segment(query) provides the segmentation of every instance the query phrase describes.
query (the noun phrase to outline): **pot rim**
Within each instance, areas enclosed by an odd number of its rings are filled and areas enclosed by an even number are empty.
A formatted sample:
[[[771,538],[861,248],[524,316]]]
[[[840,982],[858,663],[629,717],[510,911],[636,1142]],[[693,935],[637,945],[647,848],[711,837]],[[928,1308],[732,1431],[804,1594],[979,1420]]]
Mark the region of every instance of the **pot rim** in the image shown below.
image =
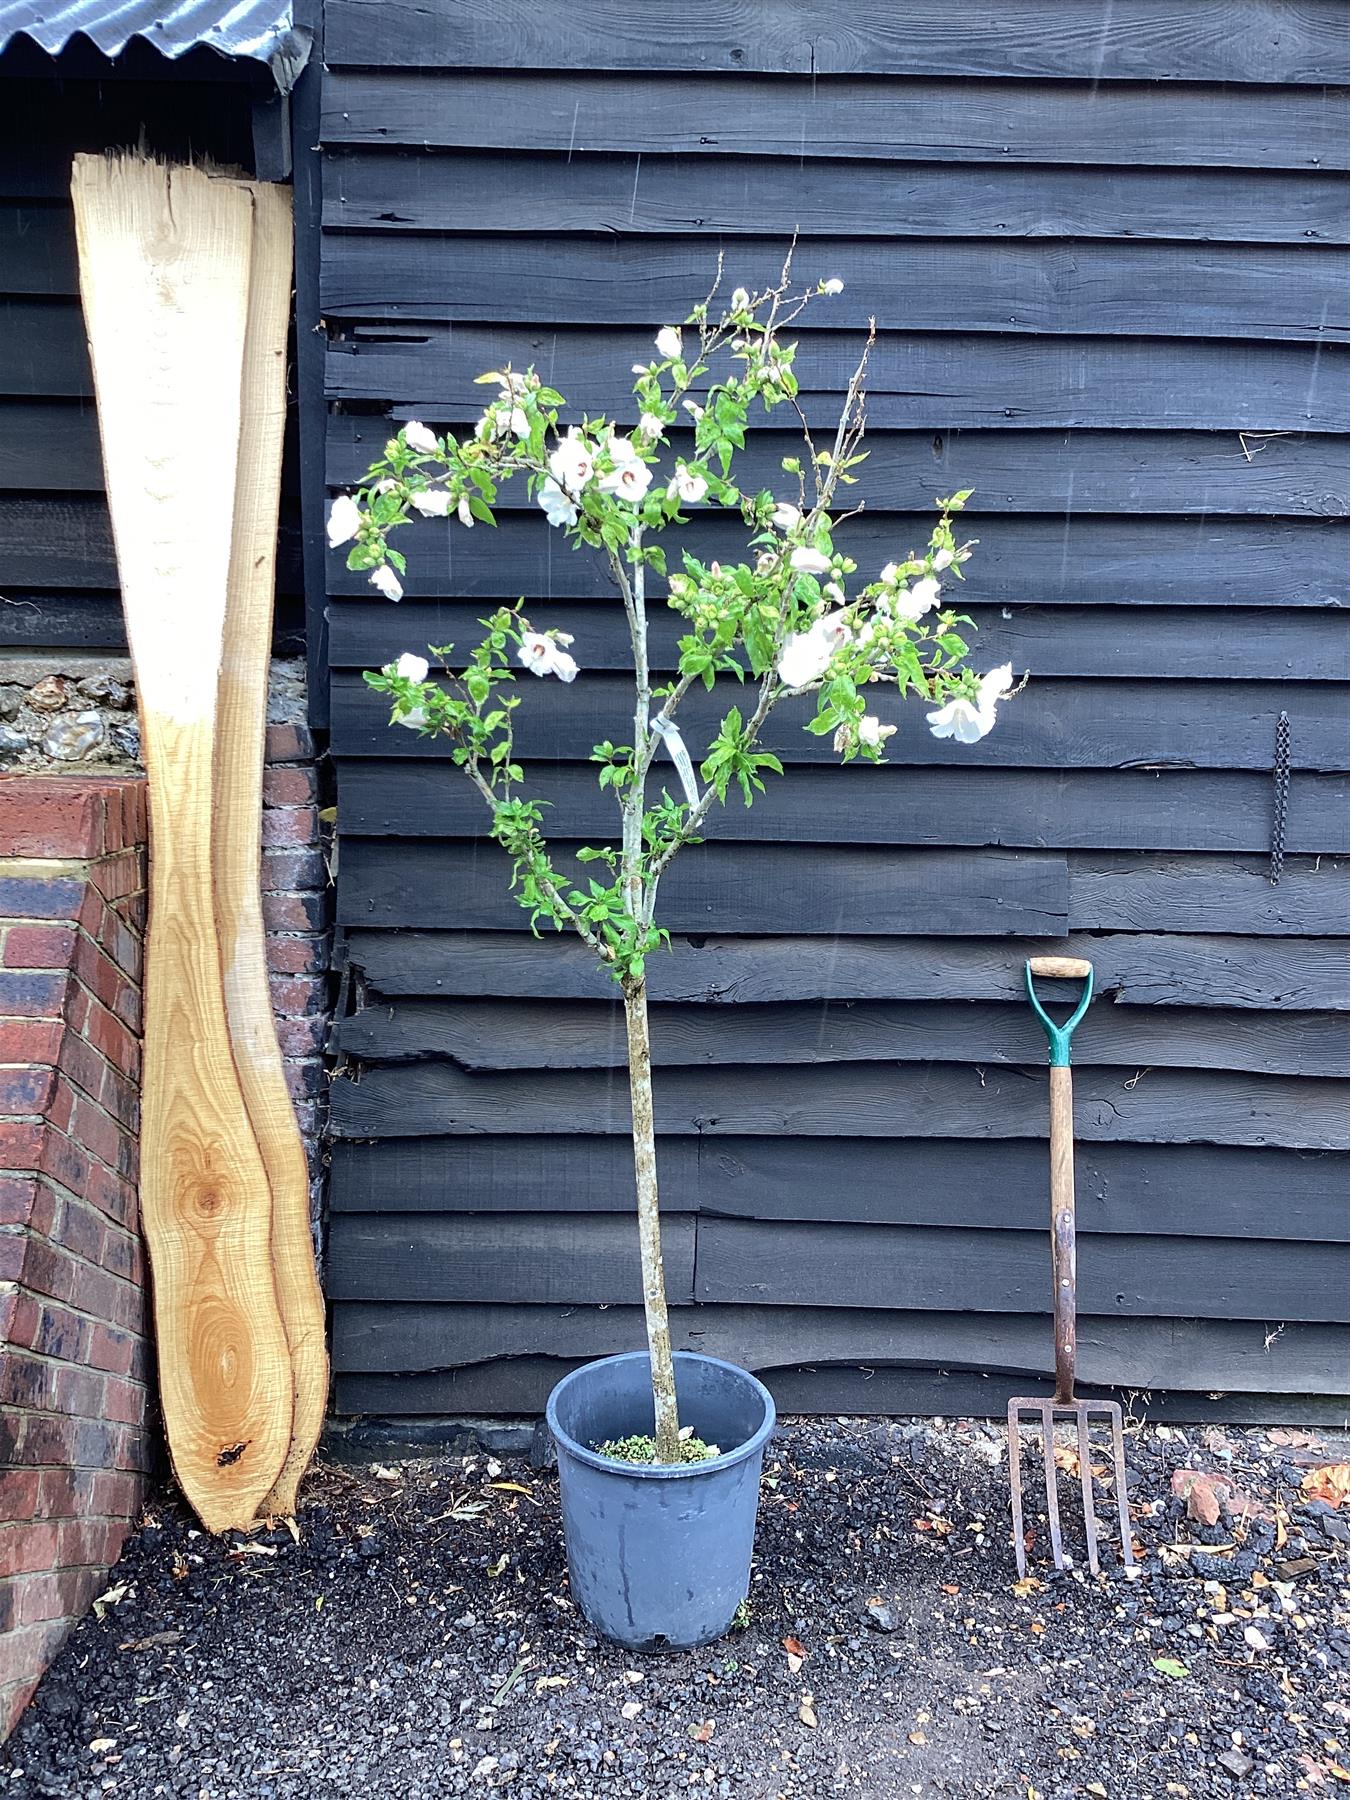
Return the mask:
[[[776,1407],[771,1393],[752,1373],[729,1361],[693,1351],[674,1351],[675,1360],[707,1364],[727,1370],[755,1389],[764,1405],[764,1420],[748,1440],[732,1449],[700,1462],[675,1465],[643,1465],[605,1456],[575,1439],[560,1425],[557,1414],[557,1397],[573,1382],[604,1365],[639,1361],[649,1366],[649,1351],[641,1350],[593,1359],[568,1373],[553,1388],[546,1405],[545,1417],[551,1435],[570,1455],[600,1471],[641,1480],[684,1480],[717,1473],[750,1458],[765,1446],[776,1425]]]

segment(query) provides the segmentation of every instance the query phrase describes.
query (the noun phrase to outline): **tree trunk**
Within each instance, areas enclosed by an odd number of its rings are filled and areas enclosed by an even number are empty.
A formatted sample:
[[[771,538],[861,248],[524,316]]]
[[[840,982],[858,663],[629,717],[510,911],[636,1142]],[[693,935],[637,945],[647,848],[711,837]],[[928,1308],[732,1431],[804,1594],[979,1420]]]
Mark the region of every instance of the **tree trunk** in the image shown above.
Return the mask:
[[[656,1460],[665,1464],[679,1461],[679,1425],[661,1242],[646,984],[644,980],[623,983],[627,1032],[637,1206],[644,1304],[655,1412]]]

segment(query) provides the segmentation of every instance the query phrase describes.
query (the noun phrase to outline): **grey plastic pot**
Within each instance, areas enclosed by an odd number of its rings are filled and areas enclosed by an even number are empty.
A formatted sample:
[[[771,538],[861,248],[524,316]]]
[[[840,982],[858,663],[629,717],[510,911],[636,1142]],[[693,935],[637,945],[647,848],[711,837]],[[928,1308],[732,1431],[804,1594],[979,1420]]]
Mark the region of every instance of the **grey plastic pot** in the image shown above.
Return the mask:
[[[713,1641],[727,1630],[748,1589],[763,1453],[775,1425],[775,1405],[767,1389],[750,1374],[724,1361],[692,1352],[675,1353],[676,1385],[681,1421],[723,1453],[699,1464],[643,1467],[598,1455],[593,1444],[653,1432],[654,1413],[646,1351],[615,1356],[585,1365],[562,1379],[549,1398],[545,1417],[558,1455],[563,1521],[573,1599],[600,1633],[635,1652],[692,1648]]]

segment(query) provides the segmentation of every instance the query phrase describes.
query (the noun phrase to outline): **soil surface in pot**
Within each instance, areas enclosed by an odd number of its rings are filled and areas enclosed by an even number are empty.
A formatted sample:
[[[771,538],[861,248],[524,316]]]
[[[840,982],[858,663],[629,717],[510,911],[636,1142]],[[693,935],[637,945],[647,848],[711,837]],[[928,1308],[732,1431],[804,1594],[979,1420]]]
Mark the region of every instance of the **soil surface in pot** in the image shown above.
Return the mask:
[[[792,1423],[770,1445],[748,1621],[718,1645],[667,1659],[632,1659],[589,1634],[568,1598],[554,1473],[508,1457],[326,1467],[309,1480],[298,1525],[215,1542],[198,1533],[170,1495],[160,1497],[109,1582],[109,1601],[77,1627],[0,1758],[0,1795],[265,1800],[295,1795],[740,1796],[745,1800],[829,1796],[1156,1800],[1350,1793],[1350,1508],[1316,1500],[1302,1484],[1313,1467],[1350,1461],[1346,1448],[1303,1431],[1133,1428],[1126,1441],[1142,1576],[1036,1573],[1014,1587],[1002,1432],[984,1423],[898,1424],[856,1420]],[[1067,1468],[1062,1501],[1071,1546],[1082,1541]]]

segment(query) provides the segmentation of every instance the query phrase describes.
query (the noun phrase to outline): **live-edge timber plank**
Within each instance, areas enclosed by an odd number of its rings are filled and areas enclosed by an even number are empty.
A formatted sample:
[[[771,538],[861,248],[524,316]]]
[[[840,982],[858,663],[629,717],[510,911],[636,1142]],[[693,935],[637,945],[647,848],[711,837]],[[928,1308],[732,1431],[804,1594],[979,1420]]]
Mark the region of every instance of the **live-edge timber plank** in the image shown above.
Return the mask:
[[[286,357],[291,295],[292,225],[289,189],[262,182],[250,184],[254,227],[234,531],[220,679],[213,796],[213,882],[232,1052],[248,1114],[271,1192],[271,1257],[278,1303],[289,1349],[293,1396],[290,1444],[275,1485],[262,1504],[267,1513],[295,1514],[299,1482],[317,1446],[327,1401],[326,1321],[311,1232],[308,1163],[288,1091],[272,1009],[260,888],[262,794],[281,469],[287,405]]]
[[[100,424],[149,779],[151,841],[140,1199],[151,1264],[161,1400],[173,1466],[187,1499],[210,1530],[247,1527],[276,1479],[290,1441],[293,1408],[289,1353],[271,1273],[269,1191],[231,1053],[211,887],[212,766],[239,437],[254,202],[246,189],[190,169],[168,169],[140,160],[79,156],[73,174],[84,302],[98,389]]]

